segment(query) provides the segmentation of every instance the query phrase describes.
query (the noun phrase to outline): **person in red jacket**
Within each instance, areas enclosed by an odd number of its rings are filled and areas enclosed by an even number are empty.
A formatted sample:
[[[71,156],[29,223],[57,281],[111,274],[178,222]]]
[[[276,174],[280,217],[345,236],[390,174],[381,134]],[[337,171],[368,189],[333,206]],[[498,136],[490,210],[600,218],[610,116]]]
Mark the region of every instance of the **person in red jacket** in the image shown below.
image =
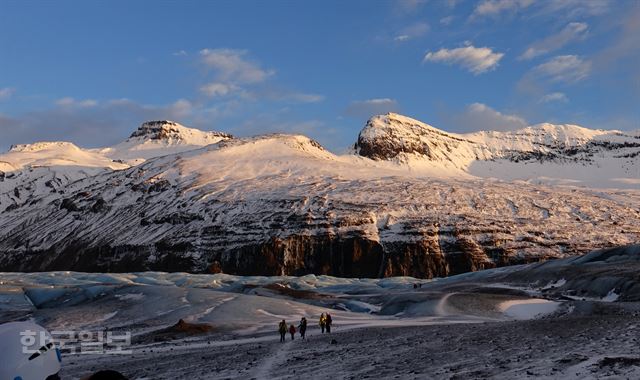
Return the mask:
[[[291,335],[291,340],[294,340],[294,336],[296,332],[296,329],[292,323],[289,328],[289,332]]]

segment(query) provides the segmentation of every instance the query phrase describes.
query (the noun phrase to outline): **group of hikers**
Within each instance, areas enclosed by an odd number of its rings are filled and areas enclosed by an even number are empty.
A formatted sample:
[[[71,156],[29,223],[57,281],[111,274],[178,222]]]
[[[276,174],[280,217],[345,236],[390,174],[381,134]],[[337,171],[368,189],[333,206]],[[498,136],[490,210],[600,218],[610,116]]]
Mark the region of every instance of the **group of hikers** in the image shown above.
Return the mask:
[[[294,340],[295,335],[296,331],[300,333],[301,337],[304,341],[307,327],[307,321],[306,317],[302,317],[297,329],[292,323],[287,329],[287,324],[284,319],[280,322],[278,330],[280,334],[280,342],[285,342],[285,338],[288,331],[291,336],[291,340]],[[332,318],[329,313],[322,313],[320,317],[319,324],[321,328],[322,333],[331,333]]]

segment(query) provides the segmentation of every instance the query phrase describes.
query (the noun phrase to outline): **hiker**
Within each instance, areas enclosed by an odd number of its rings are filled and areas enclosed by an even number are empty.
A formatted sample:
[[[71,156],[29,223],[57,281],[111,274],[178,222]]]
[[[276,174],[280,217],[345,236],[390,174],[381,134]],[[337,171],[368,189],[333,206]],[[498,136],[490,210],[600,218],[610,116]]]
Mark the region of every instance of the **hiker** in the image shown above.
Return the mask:
[[[321,328],[321,332],[324,333],[325,331],[326,322],[326,318],[324,313],[322,313],[320,317],[319,324]]]
[[[304,341],[305,338],[305,336],[307,325],[307,321],[305,317],[302,317],[302,318],[298,327],[301,337]]]
[[[331,331],[332,318],[330,314],[328,312],[325,317],[325,326],[327,333],[330,333]]]
[[[296,329],[292,323],[289,328],[289,332],[291,336],[291,340],[294,340],[294,336],[296,331]]]
[[[285,338],[287,330],[287,325],[284,319],[279,323],[280,342],[285,342]]]

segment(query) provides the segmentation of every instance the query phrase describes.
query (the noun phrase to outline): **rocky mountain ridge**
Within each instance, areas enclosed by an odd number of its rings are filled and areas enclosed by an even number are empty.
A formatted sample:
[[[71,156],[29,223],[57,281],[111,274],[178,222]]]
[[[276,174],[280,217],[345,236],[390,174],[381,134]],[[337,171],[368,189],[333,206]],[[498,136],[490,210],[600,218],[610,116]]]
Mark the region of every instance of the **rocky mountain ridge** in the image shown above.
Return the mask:
[[[149,270],[226,273],[245,275],[299,275],[309,273],[351,277],[372,277],[406,275],[431,278],[488,268],[580,254],[599,248],[636,243],[640,238],[640,191],[632,189],[596,189],[544,185],[521,181],[503,181],[473,177],[462,172],[437,171],[463,161],[452,154],[458,150],[491,154],[480,145],[478,136],[446,136],[434,128],[426,133],[438,137],[419,158],[423,164],[450,155],[447,164],[437,168],[410,166],[384,154],[393,150],[393,144],[359,144],[359,155],[336,156],[308,137],[293,135],[268,135],[251,138],[226,138],[206,146],[146,159],[143,163],[115,170],[110,169],[60,185],[54,191],[38,192],[0,212],[0,270],[21,271],[44,270],[115,271],[138,271]],[[580,142],[572,127],[570,144],[580,146],[609,133],[591,132],[595,135]],[[414,143],[403,146],[399,154],[417,154]],[[377,138],[379,131],[364,129],[360,136]],[[493,162],[504,149],[493,145],[494,154],[485,162]],[[406,130],[395,130],[392,134],[410,136]],[[374,160],[367,157],[367,149],[377,155]],[[423,139],[423,128],[419,125],[415,130]],[[561,160],[553,164],[576,167]],[[622,146],[626,153],[635,148]],[[638,157],[628,159],[637,164]]]
[[[636,158],[640,153],[640,131],[626,132],[611,130],[593,130],[574,125],[556,125],[544,123],[513,131],[502,132],[494,131],[484,131],[465,134],[454,134],[443,131],[421,122],[398,114],[391,113],[371,118],[359,135],[354,147],[357,154],[376,160],[384,160],[410,164],[423,162],[486,177],[486,173],[474,172],[474,165],[490,162],[554,165],[573,164],[591,167],[594,171],[594,178],[604,175],[609,175],[613,165],[620,177],[627,177],[634,174],[640,179],[640,170]],[[541,174],[555,175],[553,168],[538,168]],[[606,171],[598,170],[604,166],[608,167]]]

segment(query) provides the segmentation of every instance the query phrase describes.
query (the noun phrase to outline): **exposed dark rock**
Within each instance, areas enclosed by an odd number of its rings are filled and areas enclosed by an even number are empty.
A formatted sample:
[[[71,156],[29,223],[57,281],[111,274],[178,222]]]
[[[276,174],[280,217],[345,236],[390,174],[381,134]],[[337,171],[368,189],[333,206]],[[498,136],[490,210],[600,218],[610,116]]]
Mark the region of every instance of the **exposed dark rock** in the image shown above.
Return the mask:
[[[180,128],[184,128],[175,122],[166,120],[160,120],[156,121],[149,121],[144,123],[135,131],[131,134],[130,138],[143,136],[153,140],[159,140],[173,138],[181,138],[180,133]],[[232,138],[232,135],[220,132],[208,132],[224,138]]]
[[[72,199],[68,198],[64,199],[63,199],[60,205],[60,209],[64,209],[70,212],[79,211],[79,209]]]
[[[104,199],[100,197],[98,197],[95,202],[91,207],[91,211],[95,213],[105,212],[108,208],[108,207]]]

